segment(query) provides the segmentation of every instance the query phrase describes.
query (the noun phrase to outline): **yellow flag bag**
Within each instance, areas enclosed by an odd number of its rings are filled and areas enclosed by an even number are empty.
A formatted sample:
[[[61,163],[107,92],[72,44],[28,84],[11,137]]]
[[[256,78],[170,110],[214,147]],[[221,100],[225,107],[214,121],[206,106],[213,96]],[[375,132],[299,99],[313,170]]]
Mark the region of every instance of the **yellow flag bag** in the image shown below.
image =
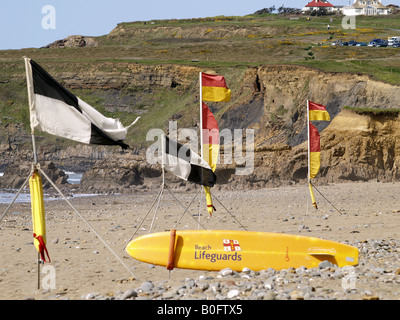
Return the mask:
[[[213,212],[216,211],[216,208],[214,207],[211,194],[210,189],[209,187],[204,186],[206,196],[207,210],[210,216],[212,216]]]
[[[314,193],[312,188],[312,184],[310,182],[309,184],[309,188],[312,201],[313,205],[317,210],[318,208],[315,198]]]
[[[46,233],[45,216],[44,203],[43,192],[42,179],[38,172],[35,170],[29,180],[30,191],[31,199],[32,219],[33,225],[33,230],[34,244],[37,250],[41,254],[41,259],[46,262],[50,262],[50,259],[46,246]],[[49,261],[46,261],[45,256],[46,252]]]
[[[321,158],[320,135],[318,129],[310,121],[330,121],[330,116],[326,109],[325,105],[318,104],[307,100],[308,124],[308,174],[309,188],[312,201],[314,207],[318,209],[315,198],[311,182],[311,179],[315,177],[318,173],[320,169],[321,163]]]

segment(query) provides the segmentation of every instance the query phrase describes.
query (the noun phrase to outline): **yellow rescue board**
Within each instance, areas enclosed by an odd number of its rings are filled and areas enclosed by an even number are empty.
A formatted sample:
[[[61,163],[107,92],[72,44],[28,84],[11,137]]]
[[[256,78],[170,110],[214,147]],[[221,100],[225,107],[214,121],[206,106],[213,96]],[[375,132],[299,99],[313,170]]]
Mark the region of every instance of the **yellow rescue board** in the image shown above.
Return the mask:
[[[332,241],[311,237],[274,233],[239,231],[195,230],[197,231],[177,231],[176,234],[173,264],[175,268],[216,271],[226,268],[239,271],[246,267],[256,271],[272,268],[276,270],[286,269],[292,267],[296,268],[302,266],[309,268],[317,267],[321,261],[327,260],[340,267],[358,264],[358,248]],[[126,248],[127,254],[140,261],[157,265],[167,266],[170,248],[170,232],[162,232],[141,236],[129,242]]]

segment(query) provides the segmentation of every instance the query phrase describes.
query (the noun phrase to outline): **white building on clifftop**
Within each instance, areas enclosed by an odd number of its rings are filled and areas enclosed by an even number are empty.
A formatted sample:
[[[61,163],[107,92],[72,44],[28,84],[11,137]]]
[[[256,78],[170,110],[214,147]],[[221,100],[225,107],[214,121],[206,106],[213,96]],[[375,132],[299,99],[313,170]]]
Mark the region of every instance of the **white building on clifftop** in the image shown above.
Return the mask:
[[[314,10],[324,9],[328,12],[340,12],[344,14],[349,16],[364,15],[386,15],[390,13],[390,8],[383,5],[380,0],[354,0],[354,4],[349,6],[341,7],[343,6],[336,6],[330,3],[326,0],[313,0],[306,4],[302,9],[303,13]]]
[[[347,6],[342,9],[342,13],[345,15],[351,16],[360,15],[387,15],[389,12],[389,8],[385,6],[378,0],[355,0],[354,4],[350,6]]]
[[[328,11],[326,12],[332,12],[337,11],[337,10],[334,5],[325,0],[312,0],[312,1],[306,4],[305,7],[303,7],[302,11],[305,12],[311,10],[315,10],[324,9]]]

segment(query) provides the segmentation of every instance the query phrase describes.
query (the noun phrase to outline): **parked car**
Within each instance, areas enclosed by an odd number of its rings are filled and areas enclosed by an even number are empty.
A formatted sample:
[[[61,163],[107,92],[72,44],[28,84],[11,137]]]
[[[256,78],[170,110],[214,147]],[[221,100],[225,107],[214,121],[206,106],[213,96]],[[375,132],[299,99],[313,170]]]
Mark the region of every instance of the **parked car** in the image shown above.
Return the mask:
[[[387,47],[388,46],[388,42],[386,41],[382,41],[380,42],[375,46],[380,47]]]
[[[340,44],[343,46],[348,46],[348,42],[344,42]]]
[[[381,44],[385,42],[384,40],[380,39],[374,39],[370,42],[369,42],[368,46],[378,47],[382,45]],[[387,47],[387,42],[386,45]]]
[[[367,46],[368,45],[367,42],[359,42],[355,45],[358,46]]]
[[[388,37],[388,46],[391,46],[395,44],[400,44],[400,37],[396,36],[397,37]]]
[[[351,41],[348,42],[348,46],[356,46],[358,42],[356,41],[351,40]]]
[[[392,47],[399,48],[400,48],[400,43],[396,43],[392,45]]]
[[[331,43],[332,46],[341,45],[342,43],[342,41],[340,40],[338,40]]]

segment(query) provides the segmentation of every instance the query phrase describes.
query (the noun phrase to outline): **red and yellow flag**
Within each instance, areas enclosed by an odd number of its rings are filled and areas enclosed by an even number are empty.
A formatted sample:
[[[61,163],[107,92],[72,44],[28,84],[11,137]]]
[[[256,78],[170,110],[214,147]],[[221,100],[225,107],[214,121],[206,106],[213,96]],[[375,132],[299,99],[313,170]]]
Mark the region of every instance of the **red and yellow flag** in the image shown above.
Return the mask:
[[[231,90],[227,88],[226,82],[224,76],[213,75],[202,73],[202,97],[203,101],[224,102],[230,101],[231,97]]]
[[[315,177],[318,173],[320,168],[321,159],[320,154],[321,151],[320,146],[320,135],[316,127],[310,122],[309,123],[309,140],[310,138],[309,147],[309,155],[310,159],[309,168],[309,179],[311,179]]]
[[[310,194],[311,196],[312,202],[315,208],[318,209],[315,198],[311,182],[311,179],[315,177],[318,173],[320,169],[321,161],[320,135],[317,129],[310,121],[330,121],[330,116],[326,109],[325,105],[318,104],[313,102],[307,101],[308,107],[308,115],[309,123],[308,121],[309,144],[309,175],[308,177]]]
[[[202,157],[208,162],[212,170],[215,171],[217,163],[219,151],[219,133],[218,124],[208,106],[202,101],[221,102],[228,102],[231,98],[231,90],[227,88],[226,82],[224,76],[214,75],[205,73],[201,73],[201,105],[202,119],[201,130],[202,128],[203,152]],[[212,216],[213,211],[217,210],[213,205],[212,198],[209,187],[204,187],[206,196],[207,207],[208,213]]]
[[[208,106],[203,102],[202,105],[202,124],[203,146],[203,158],[210,166],[214,173],[215,172],[217,164],[219,152],[219,131],[218,124]],[[211,193],[209,187],[204,187],[206,196],[207,210],[211,216],[216,209],[213,205]]]
[[[310,180],[316,176],[319,171],[320,167],[321,160],[320,153],[320,136],[318,131],[316,127],[309,121],[309,140],[310,138],[309,145],[309,188],[312,201],[314,208],[318,209],[314,194]]]
[[[326,107],[320,104],[318,104],[310,101],[308,102],[309,108],[309,121],[330,121],[330,116],[326,109]]]
[[[219,131],[218,124],[208,106],[203,102],[202,105],[202,124],[203,146],[203,156],[204,160],[208,163],[213,171],[215,171],[217,163],[219,152]]]

